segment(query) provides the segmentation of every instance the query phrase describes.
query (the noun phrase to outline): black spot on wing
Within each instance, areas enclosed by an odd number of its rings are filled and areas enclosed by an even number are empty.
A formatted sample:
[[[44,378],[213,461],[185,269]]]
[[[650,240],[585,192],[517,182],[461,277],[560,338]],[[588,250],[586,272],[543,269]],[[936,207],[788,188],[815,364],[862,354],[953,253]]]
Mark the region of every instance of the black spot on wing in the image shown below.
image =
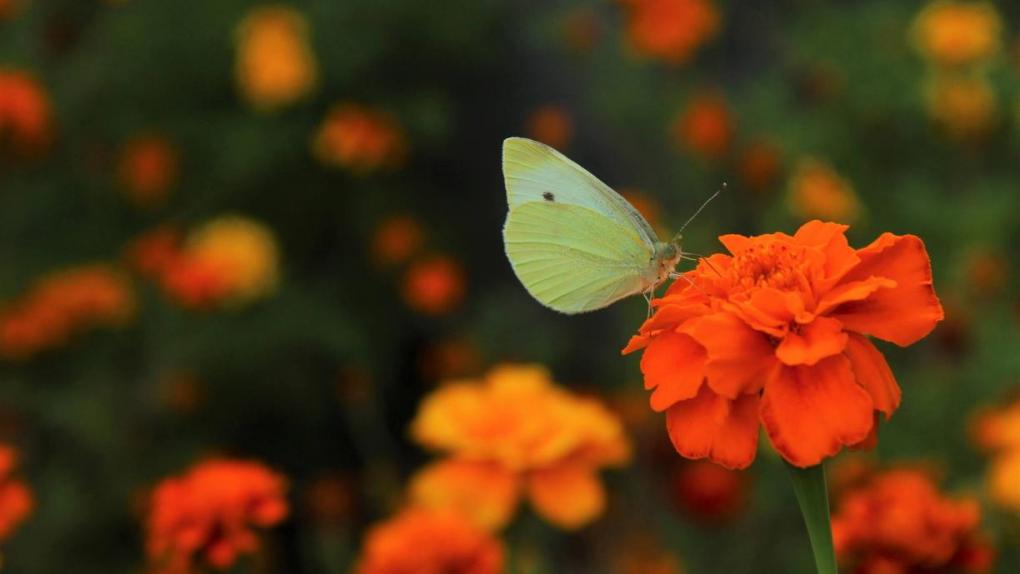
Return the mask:
[[[547,201],[553,202],[555,201],[555,197],[553,193],[548,191],[547,191],[542,194],[543,198]]]

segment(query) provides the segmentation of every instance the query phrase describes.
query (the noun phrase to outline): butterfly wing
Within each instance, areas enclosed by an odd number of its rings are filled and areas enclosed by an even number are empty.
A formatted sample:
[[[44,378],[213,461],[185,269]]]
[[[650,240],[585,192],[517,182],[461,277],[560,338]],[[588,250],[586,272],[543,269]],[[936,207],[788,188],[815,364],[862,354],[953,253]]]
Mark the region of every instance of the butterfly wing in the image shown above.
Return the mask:
[[[541,303],[555,310],[570,314],[600,309],[618,300],[647,289],[650,277],[654,277],[653,250],[633,225],[626,225],[586,207],[543,200],[523,203],[511,209],[504,228],[504,240],[507,254],[517,276],[531,295]]]
[[[530,202],[549,202],[580,206],[595,212],[623,227],[632,228],[651,249],[657,241],[657,236],[643,216],[625,199],[585,169],[554,149],[544,144],[525,138],[514,137],[505,139],[503,149],[503,169],[509,205],[511,213],[520,205]]]

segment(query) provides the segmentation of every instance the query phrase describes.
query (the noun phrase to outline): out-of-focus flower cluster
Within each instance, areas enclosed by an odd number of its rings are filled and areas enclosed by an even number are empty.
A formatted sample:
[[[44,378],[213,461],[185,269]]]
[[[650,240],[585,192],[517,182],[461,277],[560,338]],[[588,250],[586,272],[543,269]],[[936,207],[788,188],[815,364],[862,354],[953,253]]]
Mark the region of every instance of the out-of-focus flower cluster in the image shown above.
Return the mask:
[[[0,541],[7,539],[28,516],[34,507],[34,498],[31,490],[28,486],[16,473],[19,462],[18,454],[14,448],[8,445],[0,445]]]
[[[1012,513],[1020,513],[1020,400],[1015,400],[1005,405],[979,413],[973,427],[974,438],[978,445],[992,454],[992,459],[987,478],[987,488],[989,497],[993,502]]]

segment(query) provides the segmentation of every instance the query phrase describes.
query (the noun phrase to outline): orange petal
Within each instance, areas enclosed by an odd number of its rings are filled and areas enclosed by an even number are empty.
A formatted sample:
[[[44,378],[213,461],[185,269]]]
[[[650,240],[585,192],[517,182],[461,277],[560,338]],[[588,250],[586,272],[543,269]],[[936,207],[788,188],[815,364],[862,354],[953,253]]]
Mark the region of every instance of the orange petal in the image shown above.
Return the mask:
[[[529,474],[528,489],[531,501],[538,513],[555,525],[565,529],[575,529],[585,525],[600,515],[605,507],[605,494],[601,483],[594,469],[585,465],[573,464],[563,464],[545,469],[537,470]]]
[[[873,417],[874,405],[868,393],[855,382],[849,360],[842,354],[822,360],[814,366],[783,367],[775,370],[762,395],[761,420],[774,447],[790,463],[799,467],[816,466],[825,458],[836,454],[842,446],[858,443],[868,435],[874,423]]]
[[[889,341],[901,346],[907,346],[926,336],[945,315],[933,288],[930,261],[922,241],[914,235],[897,236],[886,232],[869,246],[857,251],[862,261],[843,280],[856,281],[876,276],[889,278],[897,282],[896,287],[879,290],[865,300],[847,303],[834,310],[832,316],[841,320],[848,329]]]
[[[893,374],[882,354],[867,338],[856,334],[851,334],[845,350],[845,354],[849,360],[858,384],[862,386],[872,398],[875,409],[885,414],[887,420],[899,406],[901,399],[901,390],[897,383]]]
[[[676,402],[694,397],[700,387],[704,377],[705,349],[688,335],[666,332],[653,338],[644,352],[641,361],[641,370],[644,376],[646,389],[655,389],[651,397],[651,406],[654,411],[661,412]]]
[[[769,370],[775,363],[774,351],[766,336],[754,330],[733,314],[723,312],[692,319],[681,328],[682,332],[688,333],[706,349],[708,359],[705,365],[705,373],[709,386],[716,392],[732,400],[742,394],[756,392],[760,389]]]
[[[868,279],[857,281],[843,282],[824,294],[819,301],[815,311],[819,316],[844,303],[866,299],[880,289],[896,287],[896,282],[890,279],[882,277],[869,277]]]
[[[811,323],[801,326],[799,333],[790,331],[776,349],[776,357],[786,365],[813,365],[822,359],[842,352],[847,344],[848,336],[843,330],[842,324],[837,320],[826,317],[817,317]]]
[[[448,459],[431,464],[420,471],[412,478],[409,489],[411,501],[416,505],[436,509],[457,511],[482,528],[496,530],[506,525],[512,517],[517,505],[519,495],[517,480],[514,474],[497,465],[485,462],[456,459]]]
[[[672,442],[678,453],[690,459],[708,458],[721,466],[731,469],[746,468],[753,462],[757,447],[759,423],[757,418],[759,401],[757,395],[749,394],[732,401],[718,395],[704,385],[695,398],[675,404],[667,412],[667,429]]]
[[[752,239],[738,234],[727,234],[719,237],[719,241],[724,245],[731,254],[736,254],[746,249],[753,244]]]
[[[818,249],[825,255],[824,260],[822,277],[816,278],[815,285],[817,292],[823,293],[827,291],[849,271],[859,263],[859,257],[850,246],[845,236],[845,232],[850,226],[814,220],[806,223],[795,233],[794,238],[797,243]]]

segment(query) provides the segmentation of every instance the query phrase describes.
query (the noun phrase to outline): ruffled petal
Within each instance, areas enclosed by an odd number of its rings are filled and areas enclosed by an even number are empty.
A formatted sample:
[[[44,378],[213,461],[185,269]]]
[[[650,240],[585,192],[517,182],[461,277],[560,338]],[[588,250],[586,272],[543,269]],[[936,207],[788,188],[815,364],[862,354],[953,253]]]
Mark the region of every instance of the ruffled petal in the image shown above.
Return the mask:
[[[816,314],[821,315],[842,304],[866,299],[880,289],[897,287],[896,281],[883,277],[871,277],[865,280],[844,282],[827,292],[821,297],[815,310]]]
[[[845,233],[849,226],[835,223],[814,220],[804,223],[794,236],[795,241],[802,245],[812,247],[824,254],[824,262],[821,267],[822,274],[814,280],[814,287],[818,293],[824,293],[840,280],[844,275],[858,264],[859,258],[846,238]]]
[[[896,287],[879,290],[864,300],[844,304],[834,310],[832,316],[841,320],[848,329],[889,341],[901,346],[907,346],[926,336],[945,315],[933,288],[930,261],[923,242],[914,235],[897,236],[886,232],[868,246],[857,251],[862,262],[843,278],[846,282],[863,280],[873,276],[884,277],[896,281]]]
[[[667,429],[672,442],[679,454],[692,459],[708,458],[720,465],[730,469],[745,469],[753,462],[756,452],[758,437],[758,396],[753,394],[743,395],[733,401],[718,395],[704,385],[695,398],[677,403],[667,411]]]
[[[746,249],[753,244],[753,240],[751,238],[737,234],[727,234],[719,237],[719,240],[730,253],[735,255]]]
[[[784,367],[776,369],[765,387],[760,410],[761,420],[774,447],[788,462],[801,468],[817,465],[827,457],[834,455],[843,447],[860,442],[868,435],[874,423],[873,417],[874,405],[868,393],[855,382],[849,360],[842,354],[822,360],[813,366]]]
[[[901,390],[890,368],[881,352],[865,337],[855,334],[851,334],[845,350],[845,354],[849,360],[858,384],[862,386],[872,398],[875,409],[885,414],[887,420],[899,406],[901,399]]]
[[[697,393],[704,379],[705,349],[688,335],[676,333],[662,333],[652,339],[642,356],[641,367],[646,389],[655,389],[650,399],[653,410],[661,412],[676,402],[694,397]]]
[[[693,319],[682,327],[681,331],[690,335],[706,349],[705,375],[709,385],[715,392],[732,399],[742,394],[756,392],[761,389],[768,371],[775,363],[774,351],[766,336],[754,330],[733,314],[722,312]]]
[[[512,517],[518,503],[519,489],[516,475],[501,466],[485,462],[456,459],[448,459],[431,464],[416,474],[410,483],[409,492],[414,504],[430,508],[456,510],[479,526],[491,530],[498,530],[507,524]]]
[[[575,529],[583,526],[599,516],[605,507],[605,492],[595,470],[588,466],[576,464],[562,464],[550,468],[533,471],[528,478],[528,491],[531,501],[537,512],[553,524],[565,529]]]
[[[776,349],[776,357],[786,365],[813,365],[824,358],[841,353],[847,345],[848,336],[844,331],[841,323],[837,320],[825,317],[817,317],[814,321],[802,326],[798,332],[789,332]]]

